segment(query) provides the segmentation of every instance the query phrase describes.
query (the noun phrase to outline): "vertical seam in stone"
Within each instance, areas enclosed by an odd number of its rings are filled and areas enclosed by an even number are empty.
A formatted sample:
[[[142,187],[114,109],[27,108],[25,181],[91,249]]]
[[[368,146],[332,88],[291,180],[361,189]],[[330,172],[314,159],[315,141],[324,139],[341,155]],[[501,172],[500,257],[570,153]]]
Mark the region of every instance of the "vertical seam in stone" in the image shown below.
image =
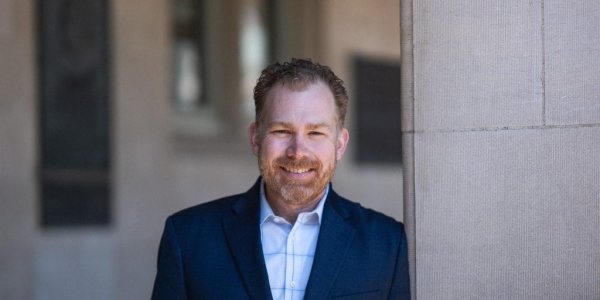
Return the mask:
[[[545,49],[545,17],[544,0],[541,0],[541,36],[542,66],[541,75],[542,97],[542,118],[543,124],[545,127],[546,123],[546,80]]]
[[[415,46],[414,41],[413,4],[413,0],[400,0],[401,44],[401,107],[402,135],[403,177],[403,187],[404,221],[408,244],[408,252],[411,296],[412,300],[417,299],[417,272],[416,263],[417,259],[416,242],[416,215],[415,174],[414,131],[414,104],[415,100],[414,93],[414,52]]]

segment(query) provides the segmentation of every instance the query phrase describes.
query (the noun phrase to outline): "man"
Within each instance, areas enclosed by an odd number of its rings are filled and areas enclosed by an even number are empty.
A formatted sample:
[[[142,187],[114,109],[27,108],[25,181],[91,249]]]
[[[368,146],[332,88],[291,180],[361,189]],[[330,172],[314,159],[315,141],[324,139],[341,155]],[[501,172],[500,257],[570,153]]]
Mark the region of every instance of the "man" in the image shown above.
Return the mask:
[[[159,250],[158,269],[152,299],[410,299],[406,239],[402,224],[380,213],[364,208],[337,195],[332,189],[330,183],[338,161],[344,154],[350,136],[344,125],[348,98],[342,81],[327,67],[304,60],[293,60],[289,63],[271,65],[262,72],[254,91],[257,118],[248,130],[252,151],[257,156],[261,176],[248,192],[195,206],[168,217]]]

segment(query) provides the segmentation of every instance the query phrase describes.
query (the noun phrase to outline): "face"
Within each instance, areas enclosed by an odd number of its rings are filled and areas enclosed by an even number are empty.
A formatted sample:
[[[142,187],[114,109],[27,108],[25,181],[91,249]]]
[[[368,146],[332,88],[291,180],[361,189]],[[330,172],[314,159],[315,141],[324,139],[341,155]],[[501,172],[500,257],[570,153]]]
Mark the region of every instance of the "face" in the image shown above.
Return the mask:
[[[250,141],[254,153],[258,158],[260,171],[266,184],[267,197],[294,207],[302,207],[318,201],[322,196],[335,171],[337,160],[341,159],[345,151],[348,140],[348,133],[346,129],[337,130],[337,112],[333,95],[328,87],[322,82],[306,85],[305,89],[292,91],[289,87],[276,84],[267,96],[264,108],[264,116],[259,130],[254,123],[249,128]]]

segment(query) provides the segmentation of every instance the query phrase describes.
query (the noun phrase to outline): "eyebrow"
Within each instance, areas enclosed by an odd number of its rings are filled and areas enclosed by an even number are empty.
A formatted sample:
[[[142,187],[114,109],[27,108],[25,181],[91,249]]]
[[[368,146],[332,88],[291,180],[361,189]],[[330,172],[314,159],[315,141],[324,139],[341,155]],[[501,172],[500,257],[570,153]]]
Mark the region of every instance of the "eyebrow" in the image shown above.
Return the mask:
[[[318,123],[314,124],[309,124],[308,127],[311,130],[317,129],[325,127],[326,128],[331,129],[331,127],[326,123]]]

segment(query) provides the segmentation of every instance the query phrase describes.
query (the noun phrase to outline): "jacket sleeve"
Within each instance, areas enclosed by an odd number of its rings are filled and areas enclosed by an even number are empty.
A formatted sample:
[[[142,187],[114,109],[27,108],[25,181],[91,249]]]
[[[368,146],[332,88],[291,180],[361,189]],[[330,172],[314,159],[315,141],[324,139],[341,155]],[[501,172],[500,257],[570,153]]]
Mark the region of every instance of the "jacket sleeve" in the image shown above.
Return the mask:
[[[183,273],[181,252],[173,222],[172,217],[169,217],[166,222],[164,231],[161,240],[159,248],[157,267],[157,273],[152,294],[152,300],[175,299],[187,299]]]
[[[411,300],[410,291],[410,281],[409,277],[408,256],[408,251],[407,240],[403,225],[400,223],[400,240],[399,247],[397,255],[396,266],[393,280],[392,285],[388,299],[393,300],[391,299]]]

